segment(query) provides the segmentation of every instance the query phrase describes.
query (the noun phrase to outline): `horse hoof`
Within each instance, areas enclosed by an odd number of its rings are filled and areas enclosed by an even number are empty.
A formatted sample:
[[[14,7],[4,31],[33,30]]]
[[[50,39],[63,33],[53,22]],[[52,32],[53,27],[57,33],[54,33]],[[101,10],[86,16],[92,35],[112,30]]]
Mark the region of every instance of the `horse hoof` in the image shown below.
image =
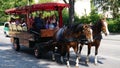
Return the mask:
[[[62,62],[60,62],[60,64],[65,64]]]
[[[67,68],[69,68],[71,67],[67,65]]]
[[[55,58],[52,58],[52,61],[55,61]]]
[[[97,66],[99,64],[95,63],[93,64]]]
[[[85,61],[85,63],[88,67],[88,61]]]
[[[76,68],[79,68],[79,66],[76,66]]]
[[[54,61],[56,60],[51,60]]]
[[[77,65],[76,63],[76,67],[79,67],[78,63]]]

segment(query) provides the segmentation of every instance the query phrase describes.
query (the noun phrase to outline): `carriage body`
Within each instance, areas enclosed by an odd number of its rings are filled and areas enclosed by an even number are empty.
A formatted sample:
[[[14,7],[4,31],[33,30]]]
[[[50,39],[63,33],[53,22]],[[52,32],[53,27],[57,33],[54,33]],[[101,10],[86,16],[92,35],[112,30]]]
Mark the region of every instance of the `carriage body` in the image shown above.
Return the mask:
[[[38,45],[38,44],[47,43],[49,45],[49,43],[46,42],[48,42],[53,39],[53,36],[56,31],[56,30],[58,30],[58,29],[41,29],[37,32],[32,30],[32,31],[30,29],[31,24],[30,24],[29,15],[30,15],[30,13],[32,13],[32,12],[36,12],[36,11],[57,11],[58,12],[59,18],[58,18],[59,19],[59,28],[61,28],[63,24],[62,22],[62,11],[65,7],[69,7],[69,5],[68,4],[63,4],[63,3],[42,3],[42,4],[34,4],[34,5],[30,5],[30,6],[23,6],[24,7],[12,8],[12,9],[8,9],[5,11],[6,14],[11,14],[11,15],[26,15],[26,18],[25,19],[26,19],[26,26],[16,25],[16,24],[13,24],[11,23],[9,24],[9,34],[11,39],[11,41],[13,43],[13,47],[17,51],[20,50],[20,45],[22,45],[28,47],[28,48],[32,48],[35,49],[34,51],[36,52],[35,55],[36,57],[39,57],[39,53],[37,54],[36,53],[40,51],[40,47],[45,45]],[[39,51],[36,52],[36,50],[39,50]]]

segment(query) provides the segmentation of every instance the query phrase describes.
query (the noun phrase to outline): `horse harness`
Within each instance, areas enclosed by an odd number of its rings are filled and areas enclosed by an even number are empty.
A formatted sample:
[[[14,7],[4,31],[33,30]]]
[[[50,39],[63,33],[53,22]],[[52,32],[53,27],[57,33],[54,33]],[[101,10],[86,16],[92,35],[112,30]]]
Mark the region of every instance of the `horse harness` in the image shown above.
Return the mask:
[[[62,26],[64,27],[60,28],[58,32],[57,33],[57,34],[56,38],[58,42],[71,42],[78,41],[78,39],[74,37],[66,38],[64,36],[64,31],[68,29],[68,26]],[[67,34],[68,36],[71,31],[70,32],[68,31],[67,30]]]

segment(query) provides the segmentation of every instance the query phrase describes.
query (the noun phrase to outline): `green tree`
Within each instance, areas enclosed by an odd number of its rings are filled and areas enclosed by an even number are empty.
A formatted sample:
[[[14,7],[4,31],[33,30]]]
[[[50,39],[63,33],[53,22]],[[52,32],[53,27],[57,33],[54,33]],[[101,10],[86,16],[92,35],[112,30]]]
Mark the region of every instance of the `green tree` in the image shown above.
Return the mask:
[[[27,1],[29,0],[0,0],[0,7],[1,5],[0,10],[0,18],[1,16],[0,21],[1,22],[7,21],[8,17],[8,15],[6,15],[4,11],[7,9],[16,7],[23,6],[27,5]]]
[[[120,9],[119,11],[120,5],[120,0],[91,0],[95,3],[98,3],[100,8],[101,6],[103,9],[103,11],[108,11],[109,6],[111,8],[109,9],[113,11],[112,12],[113,18],[117,18],[118,17],[120,13],[119,14]]]
[[[4,11],[7,9],[12,8],[18,7],[22,6],[31,5],[35,3],[34,0],[0,0],[0,7],[1,5],[0,10],[0,18],[1,16],[0,21],[1,22],[7,21],[8,18],[8,14],[7,16]],[[39,0],[39,3],[50,2],[54,1],[52,0]]]

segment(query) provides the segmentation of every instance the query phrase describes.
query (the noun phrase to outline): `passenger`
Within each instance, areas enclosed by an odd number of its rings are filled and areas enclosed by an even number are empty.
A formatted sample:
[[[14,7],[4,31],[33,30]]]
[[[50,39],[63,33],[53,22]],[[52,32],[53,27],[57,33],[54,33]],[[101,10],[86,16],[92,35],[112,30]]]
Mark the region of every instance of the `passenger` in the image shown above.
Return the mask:
[[[16,25],[19,25],[20,24],[20,20],[18,19],[15,20]]]
[[[54,14],[51,18],[50,23],[50,27],[54,28],[58,28],[58,22],[55,15]],[[53,26],[52,27],[52,25],[53,25]]]
[[[45,28],[42,17],[42,14],[39,14],[39,17],[35,17],[34,21],[35,25],[34,23],[35,26],[38,30],[41,29]]]
[[[52,16],[50,19],[49,25],[49,29],[54,29],[55,27],[52,21]]]
[[[24,19],[21,25],[22,27],[26,26],[26,21]]]
[[[47,17],[45,19],[45,28],[48,29],[49,27],[50,19],[51,18]]]
[[[12,17],[11,16],[10,23],[11,24],[15,24],[15,19]]]

